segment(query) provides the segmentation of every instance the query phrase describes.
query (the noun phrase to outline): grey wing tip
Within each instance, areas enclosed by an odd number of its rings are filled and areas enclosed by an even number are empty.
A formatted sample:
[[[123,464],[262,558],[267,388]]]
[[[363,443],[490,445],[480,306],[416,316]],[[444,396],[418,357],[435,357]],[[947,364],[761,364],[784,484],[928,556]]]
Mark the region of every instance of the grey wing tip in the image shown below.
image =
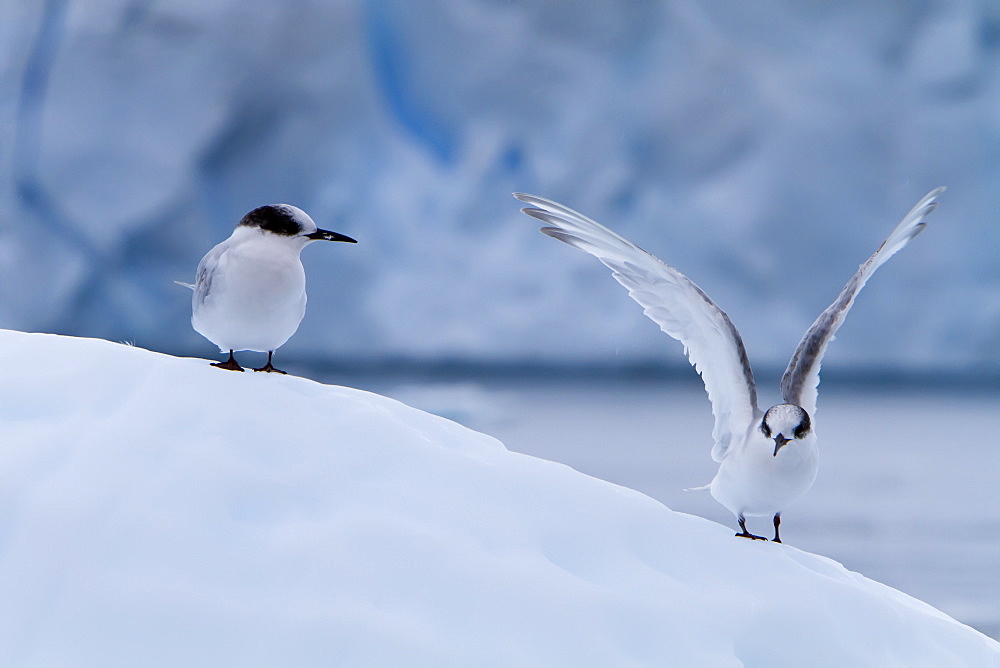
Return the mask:
[[[522,212],[543,222],[548,224],[552,227],[562,229],[563,224],[566,222],[565,218],[559,214],[545,209],[531,207],[521,208]]]
[[[911,237],[915,236],[921,232],[927,225],[925,218],[935,211],[939,203],[938,199],[941,194],[946,190],[946,186],[941,186],[926,194],[908,215],[906,219],[914,219],[914,228]]]
[[[538,208],[532,207],[524,207],[520,209],[522,213],[540,220],[544,220],[549,215],[547,211]]]
[[[920,211],[924,215],[928,215],[935,210],[938,204],[938,199],[942,193],[946,190],[946,186],[941,186],[929,192],[916,206],[915,210]]]
[[[575,239],[575,237],[568,235],[565,230],[555,225],[556,223],[561,222],[561,219],[548,210],[534,206],[520,208],[521,212],[550,225],[540,228],[540,232],[549,236],[573,245],[571,239]],[[514,197],[527,203],[534,204],[539,204],[539,198],[522,193],[513,193]]]
[[[939,186],[930,192],[925,196],[924,200],[928,206],[936,206],[938,198],[947,190],[946,186]]]
[[[540,232],[550,237],[563,242],[575,248],[589,252],[593,252],[586,248],[580,238],[571,233],[559,228],[553,227],[542,227]]]
[[[528,204],[539,207],[546,207],[556,204],[553,202],[545,198],[538,196],[520,192],[516,192],[512,195],[517,199]]]

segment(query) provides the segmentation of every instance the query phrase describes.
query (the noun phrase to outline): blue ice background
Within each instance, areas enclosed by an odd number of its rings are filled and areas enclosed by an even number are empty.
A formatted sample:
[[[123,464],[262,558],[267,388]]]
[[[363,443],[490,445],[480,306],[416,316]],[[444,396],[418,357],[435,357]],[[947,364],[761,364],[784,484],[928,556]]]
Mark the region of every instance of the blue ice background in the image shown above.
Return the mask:
[[[868,285],[827,361],[841,369],[888,368],[900,373],[1000,376],[1000,4],[988,1],[768,2],[513,0],[303,0],[287,3],[240,0],[33,0],[0,3],[0,327],[106,337],[169,352],[211,355],[215,351],[189,327],[189,294],[172,281],[191,279],[199,258],[250,209],[271,201],[299,204],[321,225],[359,238],[357,247],[315,245],[304,252],[310,284],[310,311],[283,358],[379,366],[388,360],[485,364],[683,364],[679,346],[666,340],[595,260],[540,236],[509,193],[524,190],[563,201],[622,233],[695,279],[734,318],[758,367],[780,370],[802,332],[903,214],[933,186],[949,186],[930,229]]]

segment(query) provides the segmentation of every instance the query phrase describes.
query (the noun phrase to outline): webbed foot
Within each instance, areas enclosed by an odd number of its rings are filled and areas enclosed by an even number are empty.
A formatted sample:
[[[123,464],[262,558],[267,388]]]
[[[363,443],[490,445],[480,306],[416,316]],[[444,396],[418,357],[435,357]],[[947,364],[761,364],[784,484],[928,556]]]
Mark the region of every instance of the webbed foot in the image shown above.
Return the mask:
[[[233,371],[243,372],[244,370],[235,359],[232,350],[230,350],[229,358],[224,362],[212,363],[211,366]]]
[[[735,534],[736,537],[740,537],[747,538],[753,540],[758,540],[769,541],[766,537],[755,535],[745,531]]]
[[[273,351],[268,351],[268,360],[266,365],[260,368],[254,368],[253,370],[256,372],[279,373],[285,375],[287,375],[285,371],[276,368],[272,365],[272,361]]]
[[[263,367],[259,368],[254,368],[253,371],[258,372],[266,372],[271,373],[288,374],[285,371],[275,368],[270,361]]]

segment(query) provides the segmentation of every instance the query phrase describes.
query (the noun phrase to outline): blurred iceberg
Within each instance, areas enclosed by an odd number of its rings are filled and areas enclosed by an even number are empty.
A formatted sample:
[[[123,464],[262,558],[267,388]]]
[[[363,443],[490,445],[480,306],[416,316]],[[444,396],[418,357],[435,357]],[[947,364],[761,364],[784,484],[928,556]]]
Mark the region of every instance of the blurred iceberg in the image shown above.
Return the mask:
[[[929,231],[871,283],[831,353],[830,362],[849,369],[872,364],[903,371],[1000,371],[1000,7],[990,2],[787,3],[635,2],[578,4],[573,0],[310,1],[180,0],[174,2],[42,0],[0,6],[0,326],[128,340],[169,352],[212,352],[189,325],[189,293],[172,282],[191,279],[200,255],[228,234],[240,215],[263,203],[291,202],[307,210],[320,225],[359,238],[357,248],[310,248],[304,253],[310,284],[310,311],[283,355],[332,360],[420,359],[502,363],[682,360],[679,347],[666,339],[597,264],[538,235],[509,193],[523,190],[563,201],[624,234],[693,278],[733,317],[759,367],[781,367],[803,331],[910,206],[936,185],[949,187]]]

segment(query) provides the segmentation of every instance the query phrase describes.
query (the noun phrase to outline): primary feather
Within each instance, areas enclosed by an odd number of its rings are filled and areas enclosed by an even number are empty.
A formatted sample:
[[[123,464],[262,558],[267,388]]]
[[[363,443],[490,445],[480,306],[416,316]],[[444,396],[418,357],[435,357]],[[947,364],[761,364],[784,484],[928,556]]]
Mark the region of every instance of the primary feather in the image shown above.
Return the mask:
[[[584,215],[550,200],[517,192],[514,197],[532,206],[521,211],[546,223],[541,232],[595,256],[611,269],[616,280],[628,289],[630,296],[642,306],[646,315],[659,325],[662,331],[681,342],[690,361],[703,379],[715,415],[713,459],[721,462],[726,456],[733,441],[742,437],[753,422],[760,418],[753,375],[742,339],[729,317],[695,284],[677,270]]]
[[[816,320],[807,331],[798,345],[783,375],[780,385],[783,398],[786,403],[799,405],[812,415],[816,410],[820,368],[824,354],[854,303],[857,295],[877,269],[923,230],[926,225],[926,217],[937,207],[939,195],[946,189],[940,186],[923,197],[894,229],[876,251],[860,267],[845,286],[837,298]]]

